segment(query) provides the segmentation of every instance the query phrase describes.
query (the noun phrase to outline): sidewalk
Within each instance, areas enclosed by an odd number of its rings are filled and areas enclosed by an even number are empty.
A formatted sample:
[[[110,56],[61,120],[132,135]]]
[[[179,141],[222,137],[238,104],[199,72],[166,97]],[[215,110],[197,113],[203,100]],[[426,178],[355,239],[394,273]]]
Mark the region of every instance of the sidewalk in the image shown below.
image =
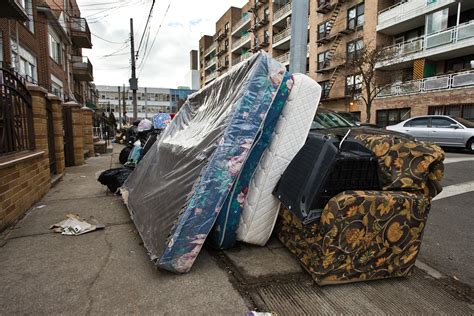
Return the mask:
[[[155,269],[149,259],[127,211],[120,198],[111,194],[96,181],[96,173],[114,166],[118,160],[118,146],[112,154],[88,159],[85,165],[67,169],[62,181],[56,186],[14,227],[4,232],[0,239],[0,314],[138,314],[167,313],[190,314],[243,314],[250,310],[274,311],[280,315],[298,314],[345,313],[397,314],[422,313],[473,314],[471,289],[460,289],[441,279],[435,279],[418,268],[410,278],[324,287],[319,287],[313,284],[309,275],[303,272],[296,260],[274,239],[264,248],[252,247],[241,244],[231,251],[219,252],[205,249],[200,255],[191,272],[185,275],[176,275]],[[49,226],[62,220],[69,213],[78,213],[84,218],[93,216],[107,227],[103,230],[73,237],[51,233]]]

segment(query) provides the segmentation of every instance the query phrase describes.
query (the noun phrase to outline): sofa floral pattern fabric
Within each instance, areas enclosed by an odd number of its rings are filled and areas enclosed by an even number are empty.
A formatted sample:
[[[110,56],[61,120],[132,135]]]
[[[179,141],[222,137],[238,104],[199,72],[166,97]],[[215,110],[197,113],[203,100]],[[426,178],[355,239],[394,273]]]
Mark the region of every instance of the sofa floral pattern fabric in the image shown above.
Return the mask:
[[[241,103],[238,104],[221,140],[211,157],[201,176],[196,183],[178,220],[171,232],[164,251],[157,263],[159,267],[176,273],[185,273],[190,270],[202,247],[217,217],[228,194],[246,162],[266,118],[268,112],[272,107],[278,92],[288,79],[286,69],[280,64],[266,55],[262,55],[264,62],[260,63],[258,74],[249,84]]]
[[[276,228],[278,238],[300,261],[304,267],[319,285],[343,283],[410,275],[419,251],[432,197],[440,191],[439,182],[443,176],[443,165],[444,153],[438,146],[388,136],[372,135],[355,136],[373,150],[379,159],[384,191],[349,191],[343,192],[332,198],[325,207],[319,223],[305,225],[290,211],[282,206]]]
[[[440,193],[442,188],[439,183],[443,177],[444,173],[444,151],[438,146],[433,144],[410,140],[400,137],[395,137],[388,135],[368,135],[364,134],[355,136],[356,140],[362,141],[367,148],[371,149],[378,158],[379,162],[379,172],[383,186],[383,190],[421,191],[427,196],[433,197]]]
[[[219,249],[229,249],[234,245],[237,237],[237,229],[239,224],[241,212],[247,195],[249,184],[265,150],[271,142],[273,132],[293,86],[293,80],[287,72],[283,81],[284,83],[280,88],[271,108],[268,113],[262,128],[262,132],[255,143],[249,156],[230,192],[225,201],[214,226],[207,240],[212,247]]]
[[[298,257],[304,267],[320,285],[404,276],[410,274],[420,248],[422,236],[429,210],[429,201],[421,194],[387,191],[347,191],[340,194],[330,200],[323,211],[320,224],[305,225],[292,213],[283,206],[280,212],[277,231],[278,237],[287,248]]]

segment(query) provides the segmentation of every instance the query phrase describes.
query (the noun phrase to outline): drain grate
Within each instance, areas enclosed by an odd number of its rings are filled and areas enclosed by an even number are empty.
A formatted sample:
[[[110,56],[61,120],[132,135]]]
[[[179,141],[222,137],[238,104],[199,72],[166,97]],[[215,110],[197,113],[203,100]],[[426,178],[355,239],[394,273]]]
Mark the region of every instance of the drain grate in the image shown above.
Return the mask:
[[[472,313],[469,303],[455,296],[443,287],[441,283],[416,269],[413,275],[405,279],[396,279],[320,287],[311,282],[294,282],[283,284],[276,283],[257,288],[253,295],[257,295],[256,300],[264,304],[260,309],[275,312],[280,315],[309,314],[428,314],[468,314]]]

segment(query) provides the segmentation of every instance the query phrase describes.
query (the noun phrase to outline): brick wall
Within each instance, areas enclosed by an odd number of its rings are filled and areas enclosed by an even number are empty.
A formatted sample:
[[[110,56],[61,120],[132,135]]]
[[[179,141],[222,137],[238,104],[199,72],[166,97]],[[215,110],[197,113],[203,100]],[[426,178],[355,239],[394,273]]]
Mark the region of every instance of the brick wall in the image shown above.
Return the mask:
[[[92,125],[93,127],[93,111],[87,107],[83,107],[81,110],[83,115],[83,138],[84,150],[88,152],[88,157],[94,156],[93,132]]]
[[[50,174],[48,153],[47,128],[45,101],[45,90],[36,86],[30,86],[29,89],[32,95],[33,125],[36,147],[36,151],[28,152],[14,156],[15,160],[11,159],[7,161],[2,160],[0,167],[0,177],[2,181],[0,185],[0,231],[19,218],[49,190],[50,186]]]
[[[53,115],[54,137],[56,165],[57,174],[63,173],[65,169],[64,144],[63,131],[63,121],[61,109],[61,100],[55,95],[50,94],[47,96],[50,101],[52,106]]]

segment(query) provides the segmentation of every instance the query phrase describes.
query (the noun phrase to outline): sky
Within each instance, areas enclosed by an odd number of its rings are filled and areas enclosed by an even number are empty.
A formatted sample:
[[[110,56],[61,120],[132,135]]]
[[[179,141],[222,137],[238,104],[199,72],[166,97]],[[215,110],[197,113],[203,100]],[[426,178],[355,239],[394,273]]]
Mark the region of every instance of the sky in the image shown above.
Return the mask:
[[[193,49],[198,50],[198,41],[202,35],[213,35],[215,31],[215,23],[230,6],[242,7],[248,0],[156,0],[152,17],[149,24],[150,30],[148,40],[144,39],[141,47],[138,52],[137,71],[138,83],[140,87],[152,87],[175,88],[179,86],[190,86],[185,81],[185,77],[190,67],[189,51]],[[82,16],[87,19],[92,35],[93,49],[83,49],[83,55],[89,57],[94,67],[94,84],[99,85],[128,85],[128,81],[131,75],[130,60],[130,18],[134,19],[135,50],[137,51],[145,26],[152,0],[77,0]],[[168,6],[169,9],[165,17]]]

